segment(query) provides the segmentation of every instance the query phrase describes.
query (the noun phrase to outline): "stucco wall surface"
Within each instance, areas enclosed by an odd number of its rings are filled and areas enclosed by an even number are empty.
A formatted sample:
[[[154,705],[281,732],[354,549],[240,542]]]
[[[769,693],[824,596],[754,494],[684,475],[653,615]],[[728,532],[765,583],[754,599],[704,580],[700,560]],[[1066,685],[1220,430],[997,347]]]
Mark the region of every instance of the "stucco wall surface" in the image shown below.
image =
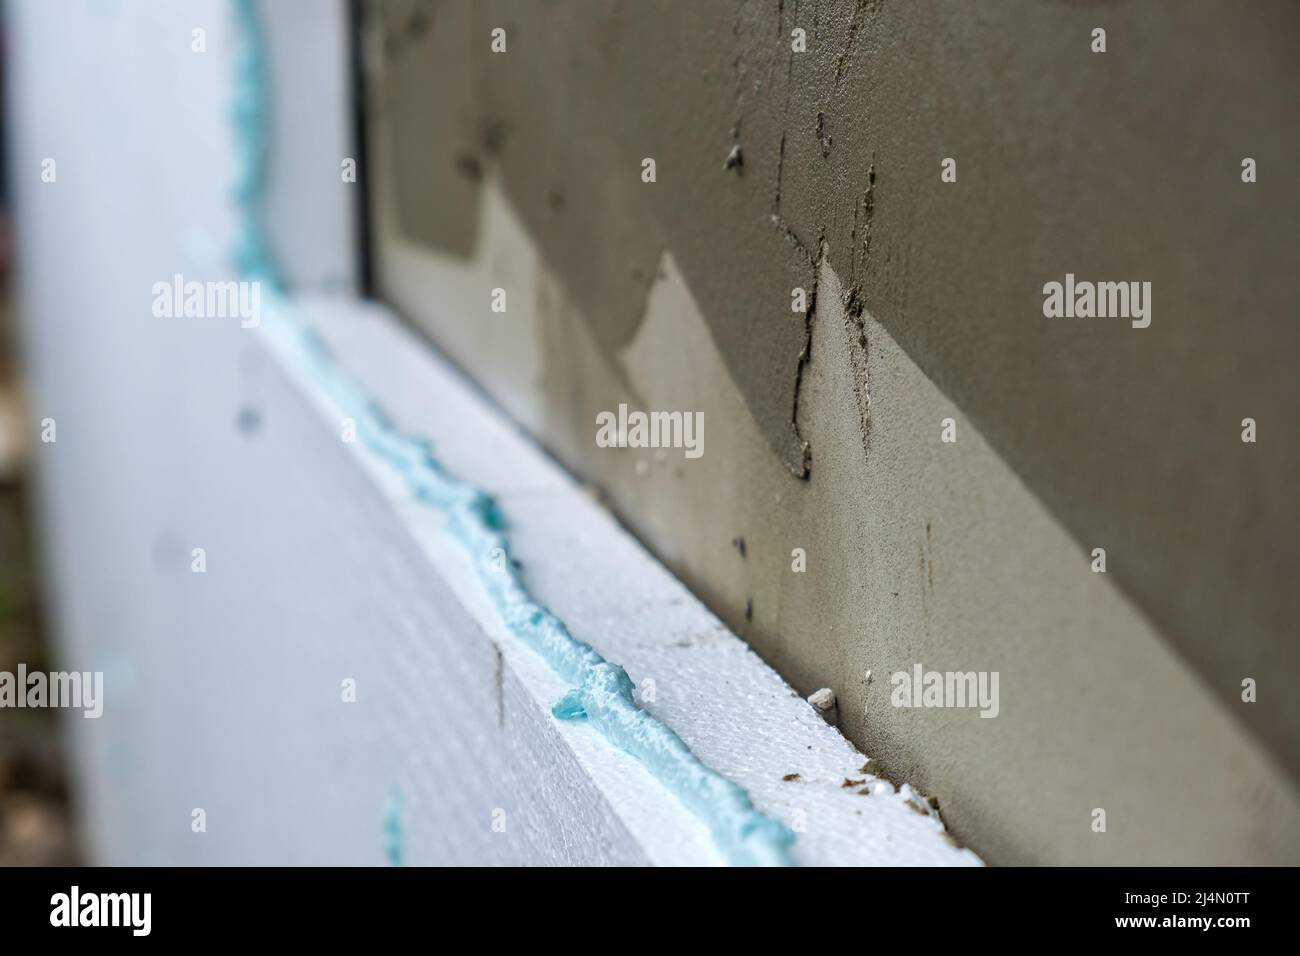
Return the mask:
[[[798,689],[835,688],[845,732],[893,771],[938,796],[953,831],[993,862],[1294,862],[1300,858],[1300,699],[1297,502],[1296,239],[1300,195],[1288,173],[1300,164],[1299,13],[1292,4],[739,2],[533,3],[408,1],[368,5],[365,44],[369,171],[376,287],[574,472],[596,486],[623,520]],[[704,456],[598,447],[595,416],[624,402],[633,408],[704,412]],[[1000,672],[1000,715],[893,707],[889,676],[919,663],[927,669]],[[1150,321],[1044,318],[1043,285],[1069,274],[1092,281],[1151,282]],[[808,313],[791,312],[792,289],[809,292]],[[1089,570],[1095,547],[1107,549],[1107,573]],[[1240,441],[1244,417],[1257,421],[1258,442]],[[1258,701],[1241,702],[1245,677],[1258,680]],[[1241,181],[1244,157],[1257,161],[1257,182]],[[1107,833],[1091,830],[1094,809],[1107,809]],[[957,182],[941,181],[943,159],[956,159]],[[792,549],[805,549],[807,572],[792,571]],[[1094,27],[1106,29],[1106,52],[1092,52]],[[492,52],[492,29],[505,29],[506,52]],[[495,288],[507,291],[506,312],[491,310]],[[793,30],[806,31],[806,52],[792,51]],[[642,181],[643,159],[655,159],[655,182]],[[958,441],[939,440],[950,416]]]

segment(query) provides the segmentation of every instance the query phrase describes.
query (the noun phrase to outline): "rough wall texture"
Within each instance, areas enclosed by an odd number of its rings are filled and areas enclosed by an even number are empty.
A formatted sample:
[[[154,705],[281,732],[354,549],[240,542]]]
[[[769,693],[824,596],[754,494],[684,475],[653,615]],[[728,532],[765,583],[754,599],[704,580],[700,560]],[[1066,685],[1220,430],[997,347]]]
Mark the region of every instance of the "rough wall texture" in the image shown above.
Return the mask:
[[[368,9],[368,100],[378,287],[576,472],[602,488],[619,514],[798,687],[835,687],[846,732],[891,767],[940,795],[954,830],[993,861],[1290,861],[1300,858],[1300,699],[1288,691],[1300,675],[1297,510],[1295,263],[1300,195],[1287,173],[1300,165],[1299,12],[1292,4],[783,2],[443,3],[393,1]],[[595,415],[618,404],[706,412],[706,454],[697,462],[595,446]],[[928,668],[1001,671],[1000,718],[890,707],[888,675],[919,661]],[[1083,279],[1151,281],[1152,323],[1043,319],[1042,286],[1070,272]],[[1107,548],[1108,574],[1088,573],[1091,548]],[[940,419],[958,420],[958,444],[940,444]],[[814,297],[808,314],[791,314],[793,287]],[[1091,833],[1089,811],[1107,807],[1111,830]],[[1243,677],[1260,680],[1259,702],[1240,702]],[[1258,444],[1240,442],[1243,417],[1259,422]],[[489,310],[491,288],[510,295],[505,315]],[[808,550],[808,573],[791,572],[792,548]],[[940,182],[942,158],[957,159],[958,182]],[[1245,156],[1258,160],[1259,182],[1240,181]],[[1092,53],[1090,31],[1107,29],[1107,52]],[[656,159],[656,183],[641,181],[642,158]],[[506,53],[489,49],[494,27],[506,29]],[[807,52],[791,52],[794,29],[807,31]]]

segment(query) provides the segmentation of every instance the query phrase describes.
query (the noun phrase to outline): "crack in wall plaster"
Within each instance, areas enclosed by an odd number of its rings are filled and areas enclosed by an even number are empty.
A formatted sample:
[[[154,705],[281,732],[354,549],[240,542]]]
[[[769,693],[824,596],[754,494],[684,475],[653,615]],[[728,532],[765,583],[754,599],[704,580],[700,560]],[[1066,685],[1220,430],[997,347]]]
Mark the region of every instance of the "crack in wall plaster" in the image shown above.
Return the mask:
[[[870,6],[875,6],[870,0],[857,0],[850,20],[847,40],[844,48],[837,58],[834,81],[834,91],[838,94],[841,88],[846,70],[846,65],[854,51],[857,37],[864,11]]]

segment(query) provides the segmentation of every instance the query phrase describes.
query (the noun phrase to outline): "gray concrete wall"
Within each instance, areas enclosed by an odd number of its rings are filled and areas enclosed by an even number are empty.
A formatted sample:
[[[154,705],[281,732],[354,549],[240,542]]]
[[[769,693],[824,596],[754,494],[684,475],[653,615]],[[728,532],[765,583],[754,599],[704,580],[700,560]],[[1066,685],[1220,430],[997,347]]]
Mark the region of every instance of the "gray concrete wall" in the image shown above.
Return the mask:
[[[379,292],[425,331],[570,468],[596,486],[625,521],[799,689],[835,688],[845,731],[890,770],[937,795],[954,832],[993,862],[1294,862],[1300,858],[1298,600],[1296,323],[1295,232],[1300,195],[1287,173],[1300,163],[1296,57],[1300,15],[1292,4],[663,2],[631,3],[378,3],[368,13],[370,188]],[[703,410],[707,449],[700,460],[597,447],[594,416],[625,401],[634,408]],[[919,662],[929,669],[999,671],[1000,716],[891,706],[889,675]],[[1151,281],[1152,323],[1044,319],[1042,286],[1070,272],[1082,279]],[[790,312],[792,287],[816,296],[807,316]],[[1089,571],[1092,548],[1107,549],[1107,574]],[[1242,157],[1258,161],[1258,182],[1241,182]],[[957,159],[957,183],[940,182],[943,158]],[[1258,422],[1258,443],[1239,440],[1244,417]],[[491,289],[507,289],[507,312],[490,311]],[[939,441],[943,418],[957,421],[958,442]],[[1093,27],[1107,29],[1107,52],[1091,52]],[[1245,677],[1259,681],[1258,702],[1240,700]],[[808,572],[791,571],[791,549],[806,549]],[[490,50],[492,28],[506,29],[506,53]],[[656,159],[657,182],[641,181],[642,158]],[[791,52],[793,29],[807,31],[807,53]],[[1090,828],[1094,808],[1107,809],[1107,833]]]

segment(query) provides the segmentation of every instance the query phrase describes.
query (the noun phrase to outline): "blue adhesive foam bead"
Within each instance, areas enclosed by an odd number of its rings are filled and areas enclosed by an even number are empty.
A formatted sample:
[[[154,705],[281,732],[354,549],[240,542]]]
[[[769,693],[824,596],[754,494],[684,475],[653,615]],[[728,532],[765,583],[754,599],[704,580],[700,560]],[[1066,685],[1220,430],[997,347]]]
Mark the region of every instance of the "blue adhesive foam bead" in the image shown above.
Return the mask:
[[[242,279],[263,282],[269,290],[269,309],[264,309],[264,330],[288,342],[302,356],[313,379],[356,421],[360,441],[402,476],[415,497],[447,515],[447,526],[472,562],[478,578],[510,631],[539,654],[563,680],[575,685],[552,709],[557,720],[583,719],[614,746],[634,756],[708,828],[722,856],[733,865],[794,865],[790,850],[796,835],[788,828],[757,810],[744,789],[703,764],[670,728],[635,702],[632,682],[623,668],[604,659],[590,644],[572,637],[564,623],[532,597],[512,560],[504,515],[491,495],[449,474],[436,457],[428,439],[402,434],[363,389],[344,372],[320,337],[296,313],[280,281],[262,219],[269,103],[265,43],[253,0],[233,0],[240,37],[235,63],[232,112],[237,150],[234,197],[241,217],[232,256]],[[385,853],[394,866],[401,862],[400,795],[394,794],[385,807]],[[497,548],[506,556],[503,569],[493,554]]]

